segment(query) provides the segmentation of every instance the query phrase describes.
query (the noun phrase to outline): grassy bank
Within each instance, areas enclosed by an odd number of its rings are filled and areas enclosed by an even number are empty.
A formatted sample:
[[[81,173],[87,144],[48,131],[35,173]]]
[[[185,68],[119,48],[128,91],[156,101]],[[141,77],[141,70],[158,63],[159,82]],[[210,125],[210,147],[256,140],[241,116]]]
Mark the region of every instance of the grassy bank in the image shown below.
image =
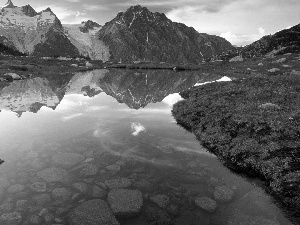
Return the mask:
[[[300,75],[281,74],[277,75],[254,77],[228,82],[213,83],[198,87],[182,92],[181,96],[186,99],[175,104],[172,112],[178,124],[194,134],[203,146],[218,157],[227,167],[237,172],[262,179],[266,183],[268,190],[278,201],[286,212],[299,223],[300,217]]]

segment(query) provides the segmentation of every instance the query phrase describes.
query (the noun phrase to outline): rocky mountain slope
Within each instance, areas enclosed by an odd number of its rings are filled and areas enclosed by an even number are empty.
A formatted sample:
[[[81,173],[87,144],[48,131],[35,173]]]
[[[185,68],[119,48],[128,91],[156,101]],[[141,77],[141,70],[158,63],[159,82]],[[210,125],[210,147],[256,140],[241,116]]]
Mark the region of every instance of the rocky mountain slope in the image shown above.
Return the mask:
[[[1,8],[0,15],[0,35],[6,38],[8,42],[16,48],[20,52],[32,55],[41,56],[51,56],[55,55],[68,56],[78,56],[79,52],[66,36],[63,31],[61,23],[54,13],[48,8],[38,13],[29,5],[20,7],[14,6],[12,2],[10,0],[5,6]]]
[[[268,54],[277,54],[292,53],[296,53],[300,52],[300,24],[299,24],[289,29],[285,29],[276,33],[272,35],[265,36],[259,40],[247,46],[246,46],[242,49],[242,53],[245,57],[262,56]]]
[[[159,61],[168,62],[199,63],[204,59],[232,48],[231,44],[223,38],[206,34],[199,34],[194,28],[188,27],[183,24],[173,22],[162,13],[152,13],[146,8],[138,5],[129,8],[126,12],[121,12],[111,21],[105,24],[99,32],[98,37],[108,46],[111,53],[111,59],[116,61],[129,62],[140,60]]]

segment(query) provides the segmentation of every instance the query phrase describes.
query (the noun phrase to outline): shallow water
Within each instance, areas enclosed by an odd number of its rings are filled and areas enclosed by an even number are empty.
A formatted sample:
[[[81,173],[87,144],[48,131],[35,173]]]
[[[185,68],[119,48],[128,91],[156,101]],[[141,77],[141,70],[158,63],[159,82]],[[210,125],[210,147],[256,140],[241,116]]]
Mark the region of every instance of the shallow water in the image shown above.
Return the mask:
[[[202,147],[198,143],[193,136],[178,126],[171,114],[172,105],[181,98],[177,93],[197,84],[219,79],[222,77],[192,72],[188,73],[177,73],[169,71],[152,71],[99,70],[67,76],[41,77],[12,83],[0,90],[0,158],[5,161],[0,167],[0,224],[73,224],[70,212],[83,203],[93,199],[107,200],[107,195],[110,191],[112,180],[123,178],[123,182],[116,184],[120,188],[139,190],[143,195],[143,206],[140,212],[131,218],[125,215],[116,217],[120,224],[174,224],[178,225],[201,224],[279,224],[286,225],[291,224],[263,190],[252,182],[232,173]],[[208,197],[211,204],[206,203],[202,197]]]

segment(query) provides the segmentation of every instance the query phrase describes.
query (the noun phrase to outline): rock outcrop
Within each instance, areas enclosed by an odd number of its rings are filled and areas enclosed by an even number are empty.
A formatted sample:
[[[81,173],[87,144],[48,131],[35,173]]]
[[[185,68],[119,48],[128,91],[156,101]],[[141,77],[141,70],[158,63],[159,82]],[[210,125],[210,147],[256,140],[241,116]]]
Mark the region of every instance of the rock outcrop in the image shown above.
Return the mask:
[[[272,35],[265,36],[259,40],[249,45],[245,46],[242,50],[242,52],[243,56],[248,57],[260,56],[269,55],[291,53],[295,53],[300,52],[300,24],[299,24],[289,29],[285,29],[276,33]]]

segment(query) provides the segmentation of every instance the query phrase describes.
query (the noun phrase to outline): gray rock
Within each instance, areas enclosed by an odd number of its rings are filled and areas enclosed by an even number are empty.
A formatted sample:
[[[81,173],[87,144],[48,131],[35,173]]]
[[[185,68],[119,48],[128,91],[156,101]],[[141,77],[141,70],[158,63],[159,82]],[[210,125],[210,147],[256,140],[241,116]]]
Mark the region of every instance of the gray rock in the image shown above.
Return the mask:
[[[25,188],[25,186],[20,184],[16,184],[11,186],[10,186],[7,191],[9,192],[7,193],[14,194],[15,194],[24,190]]]
[[[281,58],[275,61],[272,62],[274,63],[283,63],[287,61],[287,59],[285,58]]]
[[[10,213],[1,215],[0,219],[0,223],[2,224],[6,224],[13,225],[20,224],[22,219],[22,217],[20,213],[18,212],[12,212],[14,213]]]
[[[268,72],[272,73],[279,72],[281,70],[278,68],[271,68],[273,69],[269,69]]]
[[[69,175],[67,171],[66,170],[53,167],[51,168],[47,168],[37,173],[37,176],[44,180],[46,182],[66,182],[66,181],[69,177]]]
[[[229,62],[240,62],[244,61],[242,56],[237,56],[229,60]]]
[[[32,198],[34,202],[38,205],[44,205],[50,202],[51,202],[51,198],[49,194],[41,194],[33,196],[33,198]]]
[[[92,189],[92,197],[95,198],[102,198],[106,196],[107,194],[107,192],[99,187],[97,186],[93,186]]]
[[[68,214],[68,221],[70,225],[102,225],[119,225],[119,224],[115,217],[112,213],[107,204],[104,200],[96,199],[95,200],[91,200],[83,203],[72,211],[72,212]]]
[[[59,200],[63,201],[67,201],[71,198],[72,192],[68,189],[63,187],[61,188],[57,188],[52,191],[52,194],[53,198]]]
[[[217,205],[216,201],[207,197],[200,197],[196,199],[195,202],[197,206],[207,211],[208,212],[214,212],[216,210],[217,206]]]
[[[155,195],[157,196],[150,197],[150,200],[156,204],[161,208],[166,208],[170,202],[170,200],[168,196],[164,195]]]
[[[230,187],[224,186],[217,186],[216,188],[215,186],[214,194],[214,198],[217,200],[224,202],[228,202],[232,200],[234,193],[234,192]]]
[[[127,188],[131,186],[131,181],[127,178],[119,178],[117,179],[107,180],[105,181],[105,185],[109,187],[109,189],[116,189]]]
[[[83,155],[76,153],[60,153],[53,156],[52,157],[52,162],[57,166],[62,167],[68,169],[72,168],[73,167],[81,162],[85,159]]]
[[[83,169],[80,171],[80,175],[84,177],[93,176],[97,175],[98,171],[99,170],[97,166],[93,164],[89,164],[85,165]]]
[[[30,185],[30,189],[36,192],[43,193],[41,192],[46,192],[47,188],[47,186],[45,182],[36,182]]]
[[[290,74],[293,75],[300,75],[300,71],[292,70]]]
[[[88,185],[87,184],[82,182],[77,182],[79,183],[74,183],[72,186],[77,190],[82,193],[86,193],[87,191]]]
[[[271,103],[264,103],[266,104],[262,104],[257,107],[259,108],[266,109],[270,109],[273,110],[271,109],[280,110],[281,108],[281,107],[275,104]]]
[[[140,213],[141,209],[143,205],[143,199],[142,194],[141,192],[137,190],[119,189],[115,189],[115,190],[110,191],[108,195],[108,201],[109,205],[112,210],[113,214],[117,216],[128,217],[134,216]]]

